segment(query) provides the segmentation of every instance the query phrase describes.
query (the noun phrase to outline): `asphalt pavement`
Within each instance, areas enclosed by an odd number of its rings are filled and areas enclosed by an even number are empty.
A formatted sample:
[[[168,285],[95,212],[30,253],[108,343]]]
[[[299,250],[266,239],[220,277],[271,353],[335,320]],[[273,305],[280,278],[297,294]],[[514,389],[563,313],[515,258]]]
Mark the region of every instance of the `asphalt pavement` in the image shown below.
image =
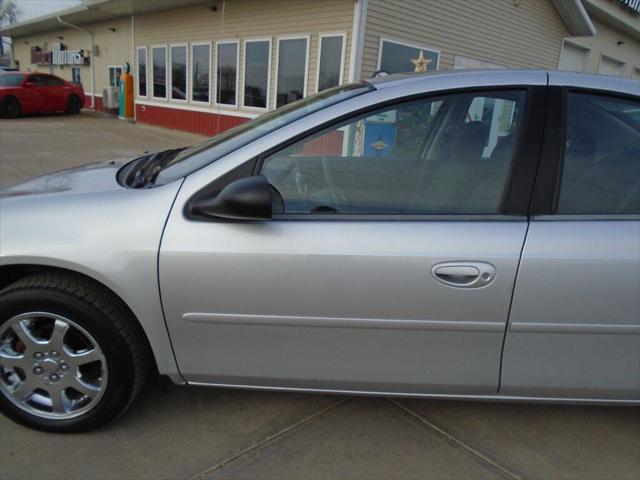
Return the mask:
[[[554,479],[599,480],[640,479],[640,409],[627,407],[575,406],[417,400],[243,391],[176,386],[163,378],[153,378],[128,412],[115,423],[99,430],[83,434],[57,435],[28,430],[0,416],[0,479],[14,479],[289,479],[309,478],[322,479]],[[78,116],[43,116],[0,121],[0,185],[6,185],[34,175],[71,166],[193,144],[203,137],[142,125],[133,125],[88,111]]]

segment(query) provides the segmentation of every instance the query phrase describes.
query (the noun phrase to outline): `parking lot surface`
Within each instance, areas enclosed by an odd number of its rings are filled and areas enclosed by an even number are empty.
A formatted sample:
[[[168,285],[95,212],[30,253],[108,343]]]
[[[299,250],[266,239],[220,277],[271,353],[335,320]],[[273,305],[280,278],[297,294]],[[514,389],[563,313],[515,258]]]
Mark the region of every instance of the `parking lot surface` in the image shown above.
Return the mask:
[[[640,408],[623,407],[540,405],[396,399],[241,391],[176,386],[162,378],[152,379],[129,411],[115,423],[97,431],[72,435],[56,435],[28,430],[0,416],[0,479],[139,479],[208,478],[261,479],[313,478],[320,479],[424,478],[437,479],[640,479]],[[0,184],[6,185],[30,176],[75,165],[192,144],[203,137],[146,126],[128,124],[96,113],[85,113],[76,117],[56,116],[0,120]]]

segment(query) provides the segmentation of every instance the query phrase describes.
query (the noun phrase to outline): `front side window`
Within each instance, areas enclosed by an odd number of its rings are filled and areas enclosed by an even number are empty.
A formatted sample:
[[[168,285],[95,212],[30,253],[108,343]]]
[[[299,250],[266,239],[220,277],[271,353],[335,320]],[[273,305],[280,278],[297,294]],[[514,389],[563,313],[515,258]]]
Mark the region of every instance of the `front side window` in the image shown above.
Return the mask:
[[[344,52],[344,35],[334,35],[330,36],[320,36],[320,48],[318,68],[318,82],[317,91],[321,91],[331,87],[337,86],[341,83]]]
[[[138,70],[137,72],[138,76],[137,80],[138,86],[138,95],[142,97],[147,97],[147,49],[144,47],[139,47],[137,50],[137,58]]]
[[[304,99],[277,110],[265,113],[255,119],[225,131],[199,144],[179,152],[159,173],[156,179],[156,184],[164,184],[188,174],[202,167],[259,138],[313,113],[359,95],[364,94],[374,89],[371,85],[365,82],[358,82],[337,87],[309,96]]]
[[[219,104],[237,106],[238,45],[238,42],[231,43],[218,43],[217,48],[216,92],[216,102]]]
[[[269,79],[271,42],[261,40],[257,41],[245,41],[244,89],[244,94],[243,103],[245,107],[264,108],[268,108]]]
[[[164,47],[152,47],[152,74],[153,78],[152,91],[152,96],[156,98],[167,98],[167,49]]]
[[[45,80],[45,84],[48,86],[53,86],[55,87],[64,86],[64,82],[65,81],[60,78],[53,76],[47,76]]]
[[[278,43],[278,55],[276,105],[277,108],[305,97],[306,92],[307,52],[308,38],[297,38],[295,39],[281,39]]]
[[[211,52],[211,48],[210,44],[197,44],[192,46],[192,101],[206,103],[210,103],[210,74]]]
[[[348,214],[498,214],[512,158],[525,95],[521,90],[481,94],[463,93],[412,101],[361,115],[300,140],[265,158],[261,171],[282,196],[285,214],[341,213]]]
[[[567,111],[564,155],[560,188],[557,209],[558,214],[613,214],[640,213],[640,101],[581,93],[569,93]]]
[[[380,53],[378,69],[389,74],[413,72],[423,72],[436,70],[438,66],[439,52],[425,47],[382,39],[380,46]]]
[[[171,46],[170,50],[171,54],[171,89],[170,98],[176,100],[186,100],[187,82],[187,47],[183,45],[178,46]]]
[[[109,69],[109,85],[112,86],[119,86],[122,73],[122,67],[118,66],[110,66]]]

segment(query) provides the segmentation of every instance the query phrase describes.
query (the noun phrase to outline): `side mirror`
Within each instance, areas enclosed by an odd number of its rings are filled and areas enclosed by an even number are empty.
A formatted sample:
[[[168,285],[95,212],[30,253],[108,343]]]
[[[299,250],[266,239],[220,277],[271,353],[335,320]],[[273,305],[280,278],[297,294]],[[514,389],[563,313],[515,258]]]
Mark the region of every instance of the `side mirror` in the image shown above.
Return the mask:
[[[35,87],[36,85],[36,83],[29,81],[28,81],[24,83],[24,86],[27,87]]]
[[[260,175],[242,178],[234,181],[225,186],[218,194],[212,197],[206,196],[195,197],[187,204],[187,211],[190,216],[198,218],[219,218],[237,220],[254,220],[262,221],[272,219],[272,196],[269,182],[265,176]]]

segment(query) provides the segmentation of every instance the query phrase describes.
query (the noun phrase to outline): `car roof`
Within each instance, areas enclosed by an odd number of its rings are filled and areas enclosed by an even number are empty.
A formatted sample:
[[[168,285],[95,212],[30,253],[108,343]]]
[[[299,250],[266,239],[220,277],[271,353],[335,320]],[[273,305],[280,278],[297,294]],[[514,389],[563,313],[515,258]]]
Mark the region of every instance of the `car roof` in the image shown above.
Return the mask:
[[[411,73],[395,74],[366,80],[377,89],[399,89],[406,90],[410,93],[422,91],[441,90],[449,88],[480,87],[487,86],[514,86],[543,85],[564,86],[595,89],[634,95],[640,95],[640,81],[611,76],[586,74],[551,70],[519,69],[487,69],[483,70],[445,70],[422,73]]]

